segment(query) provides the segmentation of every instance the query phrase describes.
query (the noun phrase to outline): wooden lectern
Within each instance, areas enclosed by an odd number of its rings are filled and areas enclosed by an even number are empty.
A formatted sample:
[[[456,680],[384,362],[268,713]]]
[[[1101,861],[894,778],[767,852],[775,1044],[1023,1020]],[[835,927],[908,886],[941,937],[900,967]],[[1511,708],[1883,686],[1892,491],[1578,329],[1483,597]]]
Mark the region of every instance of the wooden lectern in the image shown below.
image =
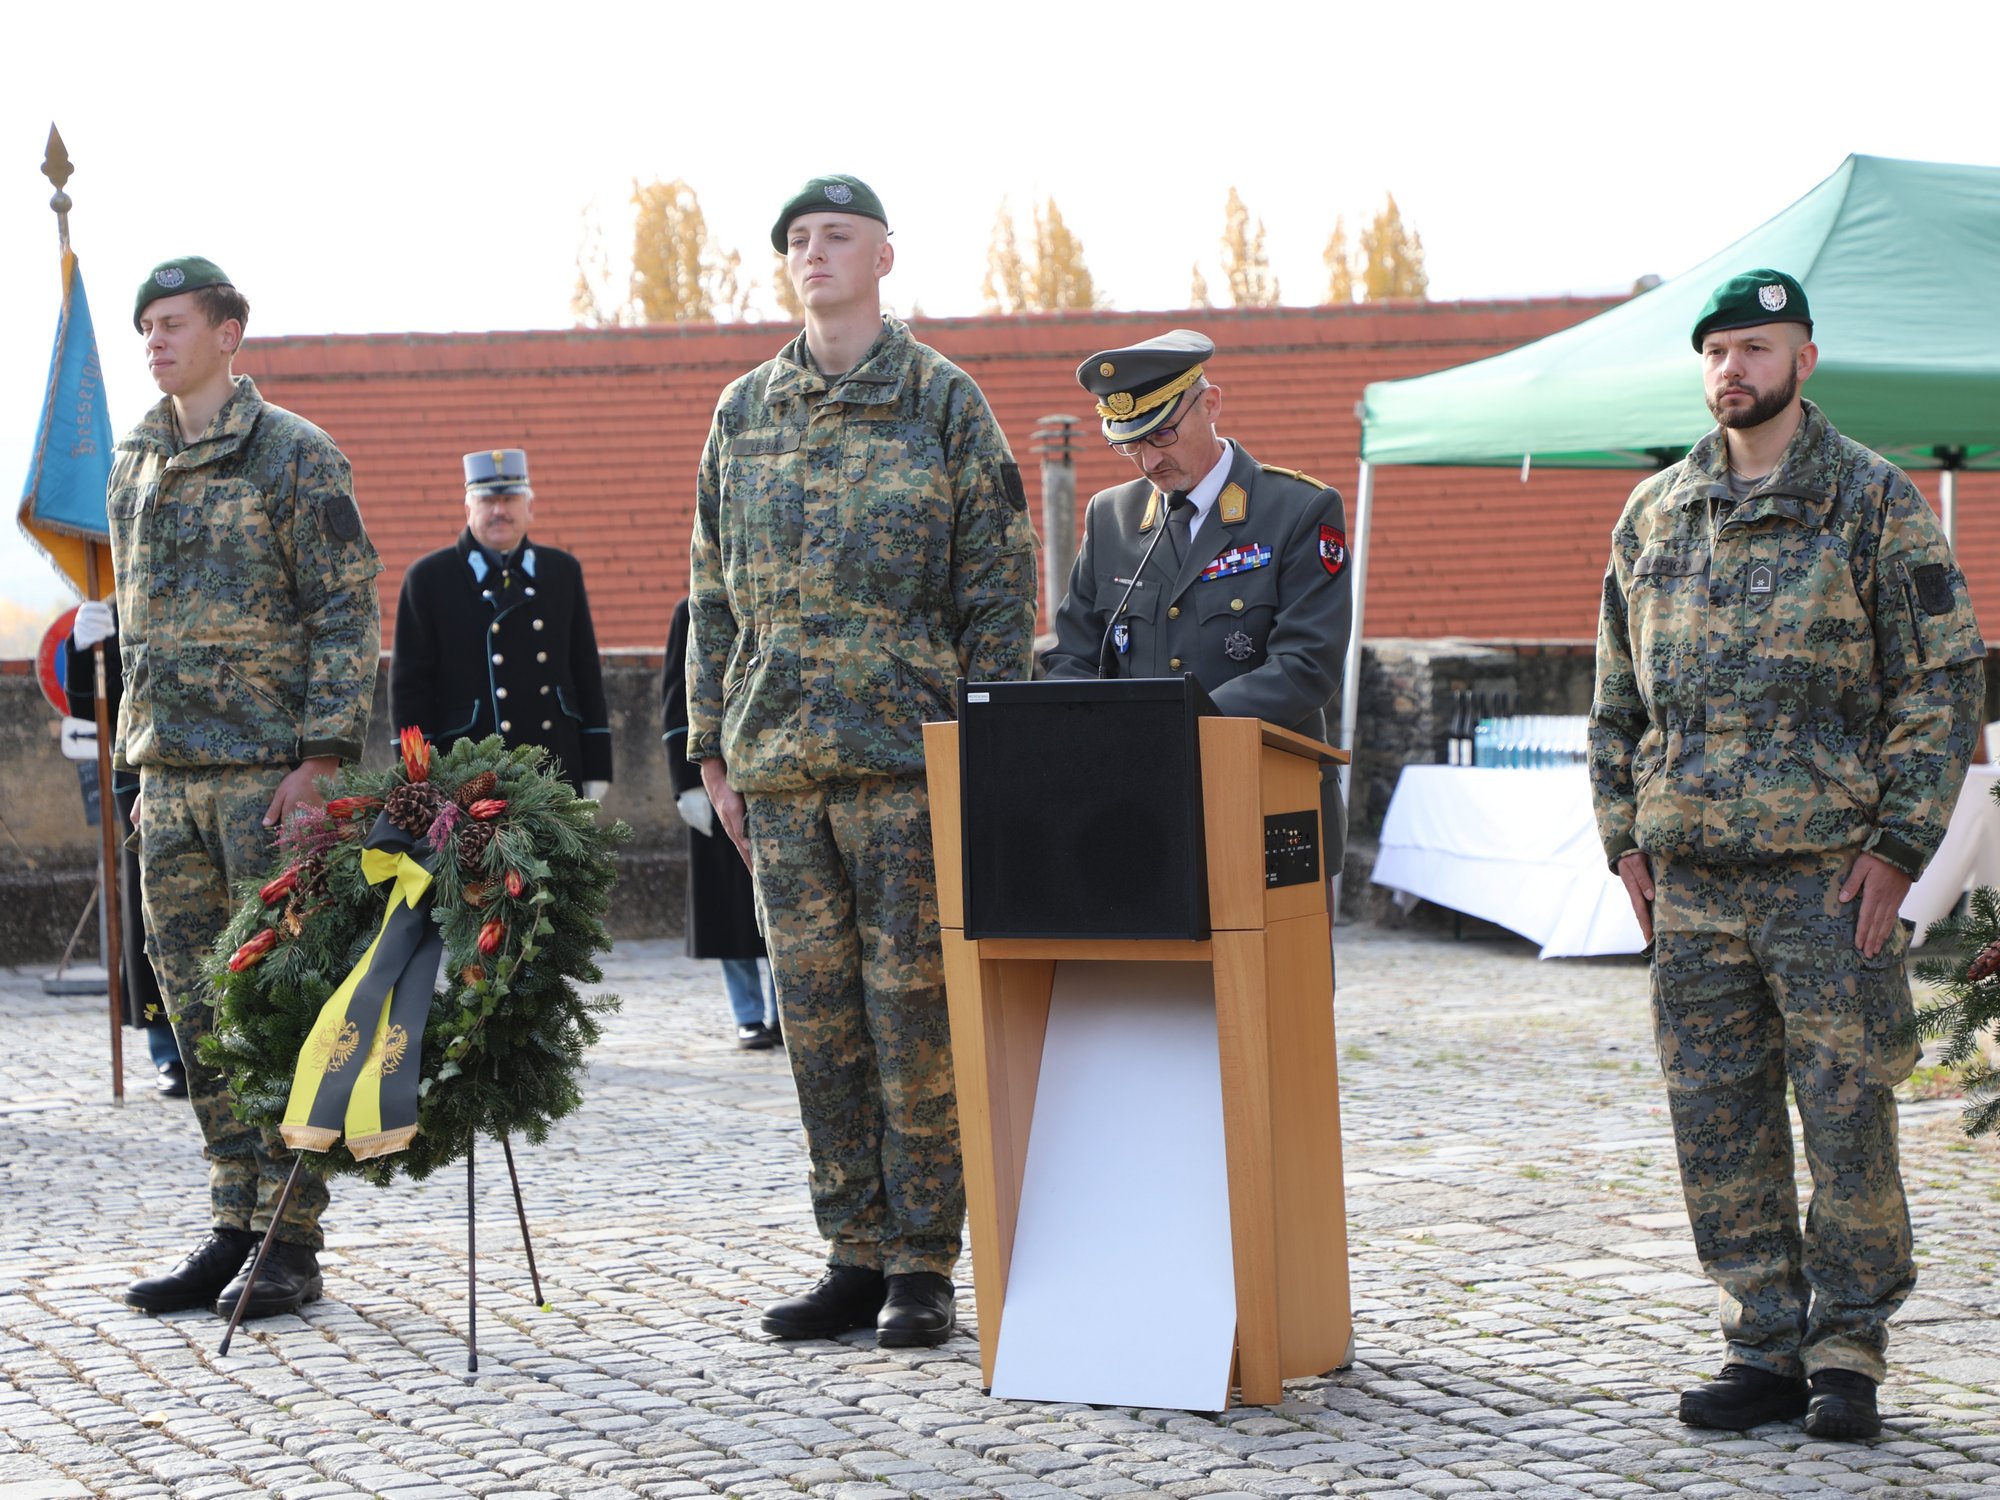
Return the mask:
[[[1347,756],[1317,741],[1253,719],[1209,717],[1197,721],[1210,935],[1207,940],[1080,938],[966,937],[962,798],[982,790],[961,785],[960,725],[934,722],[923,728],[984,1382],[993,1380],[1056,961],[1167,960],[1210,965],[1215,996],[1237,1320],[1234,1381],[1245,1404],[1276,1404],[1284,1378],[1325,1373],[1351,1361],[1352,1333],[1339,1124],[1326,873],[1280,885],[1274,838],[1320,808],[1321,765]]]

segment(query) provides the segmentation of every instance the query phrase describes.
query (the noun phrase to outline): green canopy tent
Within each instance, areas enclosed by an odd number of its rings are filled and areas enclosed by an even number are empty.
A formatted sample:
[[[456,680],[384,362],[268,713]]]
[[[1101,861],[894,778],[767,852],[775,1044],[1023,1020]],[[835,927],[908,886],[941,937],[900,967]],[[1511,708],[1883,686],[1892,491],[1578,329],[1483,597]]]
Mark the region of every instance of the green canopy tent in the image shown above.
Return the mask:
[[[1676,460],[1711,427],[1689,332],[1713,286],[1742,270],[1769,265],[1796,275],[1808,292],[1821,356],[1808,392],[1840,430],[1909,468],[1941,468],[1943,525],[1953,531],[1956,469],[2000,467],[2000,169],[1850,156],[1835,173],[1771,220],[1692,269],[1583,323],[1503,354],[1420,377],[1369,384],[1361,402],[1362,452],[1354,525],[1354,619],[1343,692],[1341,745],[1353,748],[1374,466],[1384,464],[1519,467],[1525,478],[1531,466],[1654,469]]]

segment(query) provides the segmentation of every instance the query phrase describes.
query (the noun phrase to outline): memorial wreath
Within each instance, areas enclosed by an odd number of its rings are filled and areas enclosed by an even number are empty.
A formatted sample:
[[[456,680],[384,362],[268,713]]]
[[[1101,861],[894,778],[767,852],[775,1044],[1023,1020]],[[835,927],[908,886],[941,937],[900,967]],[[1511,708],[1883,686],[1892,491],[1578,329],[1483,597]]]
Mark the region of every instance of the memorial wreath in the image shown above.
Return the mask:
[[[296,1149],[323,1152],[322,1170],[387,1180],[399,1169],[418,1179],[463,1156],[477,1133],[544,1140],[550,1125],[580,1105],[583,1060],[616,996],[582,994],[577,986],[601,979],[594,955],[610,947],[603,919],[615,873],[610,851],[630,830],[597,825],[595,803],[577,798],[535,747],[506,748],[497,736],[459,743],[441,757],[413,730],[403,731],[398,764],[384,773],[344,767],[326,805],[296,811],[278,835],[279,862],[267,883],[247,888],[211,959],[216,1015],[202,1054],[228,1078],[240,1119],[277,1130]]]

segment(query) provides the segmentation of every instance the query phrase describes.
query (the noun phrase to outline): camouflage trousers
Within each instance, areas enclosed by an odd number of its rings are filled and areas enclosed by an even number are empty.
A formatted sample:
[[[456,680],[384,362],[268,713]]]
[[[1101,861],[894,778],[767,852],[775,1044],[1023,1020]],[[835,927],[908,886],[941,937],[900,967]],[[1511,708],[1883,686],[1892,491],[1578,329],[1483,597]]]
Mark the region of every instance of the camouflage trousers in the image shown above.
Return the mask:
[[[753,853],[756,894],[809,1149],[814,1212],[832,1263],[879,1267],[888,1274],[928,1271],[949,1275],[960,1252],[964,1196],[925,781],[912,776],[828,783],[800,792],[747,794],[746,825]]]
[[[1904,963],[1908,939],[1899,924],[1875,959],[1864,958],[1853,943],[1859,902],[1840,903],[1839,884],[1856,851],[1747,866],[1700,865],[1684,860],[1655,858],[1653,1004],[1683,1186],[1699,1262],[1718,1287],[1728,1360],[1791,1376],[1836,1367],[1883,1379],[1888,1322],[1916,1282],[1909,1214],[1899,1168],[1894,1085],[1911,1074],[1919,1047],[1901,1032],[1914,1010]],[[1796,1099],[1813,1190],[1801,1233],[1786,1080]]]
[[[209,1032],[213,1011],[202,969],[233,908],[232,890],[237,882],[267,879],[276,845],[263,819],[285,768],[146,768],[141,772],[140,856],[147,948],[173,1023],[208,1166],[213,1225],[264,1232],[294,1157],[274,1132],[260,1131],[235,1119],[232,1096],[219,1072],[201,1060],[197,1044]],[[320,1248],[319,1218],[329,1198],[324,1178],[310,1168],[301,1175],[280,1225],[278,1238]]]

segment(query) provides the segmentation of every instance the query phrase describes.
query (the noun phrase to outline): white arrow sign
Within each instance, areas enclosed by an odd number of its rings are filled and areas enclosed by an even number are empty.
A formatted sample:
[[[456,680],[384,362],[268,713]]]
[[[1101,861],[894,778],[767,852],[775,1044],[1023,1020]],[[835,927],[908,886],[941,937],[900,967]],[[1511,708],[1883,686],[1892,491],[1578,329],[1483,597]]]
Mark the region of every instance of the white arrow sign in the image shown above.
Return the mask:
[[[90,761],[96,759],[97,751],[96,725],[93,721],[67,716],[61,721],[60,734],[60,744],[62,756],[74,761]]]

